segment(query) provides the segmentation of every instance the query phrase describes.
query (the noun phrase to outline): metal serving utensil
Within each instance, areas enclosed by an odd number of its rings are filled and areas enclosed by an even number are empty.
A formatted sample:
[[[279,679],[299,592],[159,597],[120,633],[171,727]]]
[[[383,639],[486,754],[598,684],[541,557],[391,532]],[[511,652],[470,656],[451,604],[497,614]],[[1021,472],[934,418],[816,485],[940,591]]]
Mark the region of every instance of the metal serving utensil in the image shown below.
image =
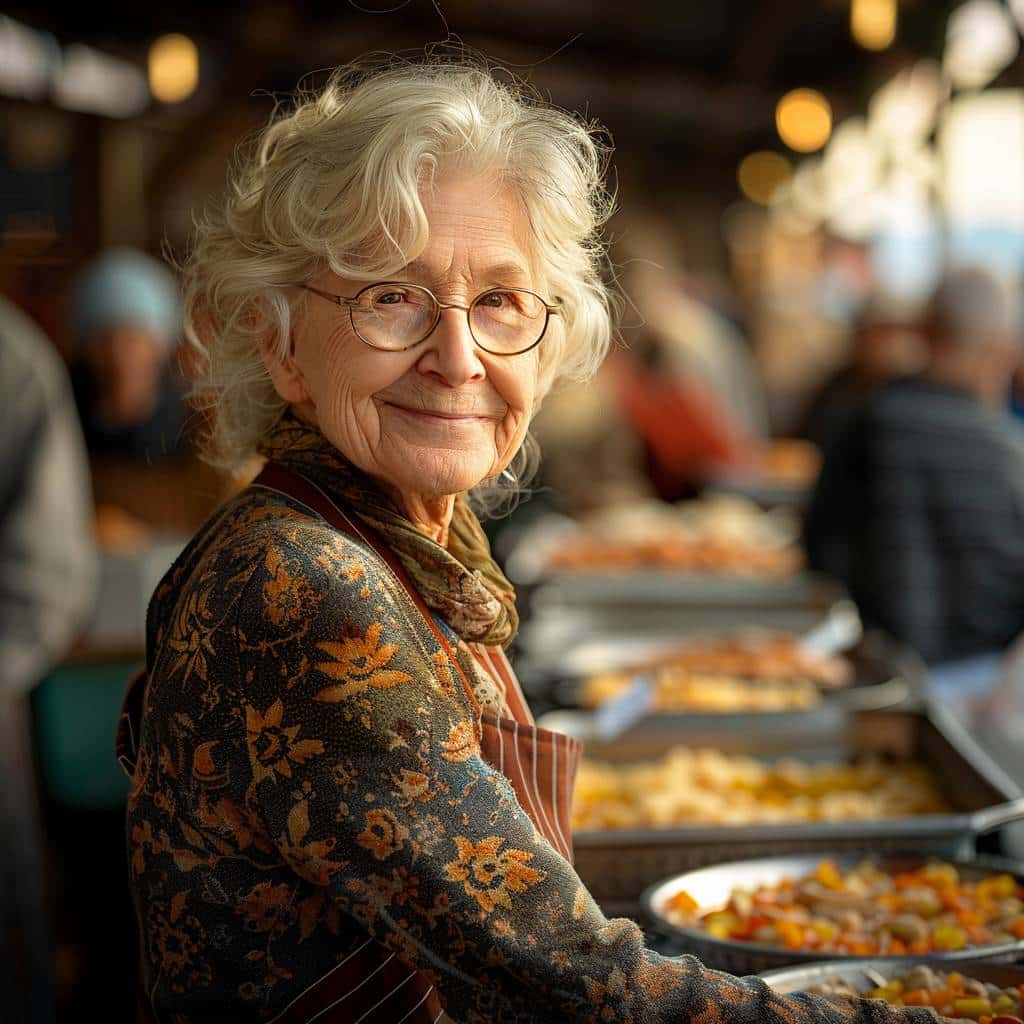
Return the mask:
[[[851,601],[844,600],[837,603],[823,621],[804,634],[800,641],[800,646],[805,652],[821,656],[832,656],[853,647],[863,636],[863,626],[856,607]]]

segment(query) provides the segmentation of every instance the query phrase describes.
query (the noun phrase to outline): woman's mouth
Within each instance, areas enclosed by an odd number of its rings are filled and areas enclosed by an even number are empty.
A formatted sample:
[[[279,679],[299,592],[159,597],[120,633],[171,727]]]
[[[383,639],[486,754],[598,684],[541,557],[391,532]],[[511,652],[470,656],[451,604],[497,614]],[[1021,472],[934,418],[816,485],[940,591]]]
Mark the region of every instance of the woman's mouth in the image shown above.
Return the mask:
[[[475,423],[492,420],[498,417],[487,415],[483,415],[477,412],[453,412],[409,407],[391,402],[383,402],[387,407],[412,418],[423,422],[450,423],[454,425]]]

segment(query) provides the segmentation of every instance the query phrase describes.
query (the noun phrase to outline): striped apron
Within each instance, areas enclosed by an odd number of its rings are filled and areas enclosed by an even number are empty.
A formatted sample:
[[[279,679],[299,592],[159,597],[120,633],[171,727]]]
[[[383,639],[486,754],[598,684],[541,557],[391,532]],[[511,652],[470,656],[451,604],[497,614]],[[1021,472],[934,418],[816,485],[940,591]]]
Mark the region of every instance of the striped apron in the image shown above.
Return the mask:
[[[312,482],[277,464],[268,463],[253,484],[283,493],[319,514],[336,529],[372,546],[413,601],[445,652],[477,716],[481,758],[508,779],[521,806],[538,830],[565,859],[572,861],[570,815],[572,791],[582,747],[576,739],[535,726],[521,689],[504,651],[498,646],[468,645],[477,663],[503,691],[510,718],[481,711],[449,641],[392,551],[368,525],[349,516]],[[440,996],[428,978],[375,940],[369,938],[297,997],[269,1024],[432,1024],[447,1021]],[[144,1006],[140,1024],[153,1022],[152,1010]],[[136,716],[141,709],[141,692],[135,695]],[[133,695],[132,688],[126,701],[126,712]]]

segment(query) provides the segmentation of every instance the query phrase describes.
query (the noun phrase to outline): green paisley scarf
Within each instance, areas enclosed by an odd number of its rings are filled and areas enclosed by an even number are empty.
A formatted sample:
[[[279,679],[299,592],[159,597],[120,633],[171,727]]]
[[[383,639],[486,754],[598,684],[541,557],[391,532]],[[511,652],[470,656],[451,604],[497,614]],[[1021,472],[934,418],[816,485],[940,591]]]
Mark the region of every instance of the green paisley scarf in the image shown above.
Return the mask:
[[[458,635],[468,642],[506,645],[519,627],[513,588],[491,556],[488,542],[481,525],[462,494],[456,497],[446,550],[406,519],[369,476],[350,463],[319,430],[287,411],[258,446],[260,454],[311,480],[349,511],[355,513],[381,535],[408,573],[428,607],[440,614]]]

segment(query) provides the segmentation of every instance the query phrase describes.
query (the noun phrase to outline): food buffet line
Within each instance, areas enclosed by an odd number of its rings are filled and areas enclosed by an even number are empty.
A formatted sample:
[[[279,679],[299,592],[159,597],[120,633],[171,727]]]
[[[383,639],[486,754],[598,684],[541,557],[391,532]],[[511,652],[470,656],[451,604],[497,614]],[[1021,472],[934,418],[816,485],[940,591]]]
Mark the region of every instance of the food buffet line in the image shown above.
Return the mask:
[[[515,652],[516,668],[542,725],[572,733],[585,742],[584,759],[575,782],[574,841],[577,871],[607,912],[638,917],[664,952],[697,954],[707,965],[736,973],[760,973],[781,992],[809,989],[837,996],[863,994],[901,1005],[927,1006],[948,1017],[994,1024],[1024,1021],[1024,864],[978,852],[981,838],[1024,817],[1024,793],[947,709],[926,698],[924,665],[884,635],[862,629],[855,609],[835,584],[803,570],[790,513],[765,510],[732,495],[678,505],[618,508],[582,522],[550,518],[533,522],[511,547],[506,562],[526,612]]]

